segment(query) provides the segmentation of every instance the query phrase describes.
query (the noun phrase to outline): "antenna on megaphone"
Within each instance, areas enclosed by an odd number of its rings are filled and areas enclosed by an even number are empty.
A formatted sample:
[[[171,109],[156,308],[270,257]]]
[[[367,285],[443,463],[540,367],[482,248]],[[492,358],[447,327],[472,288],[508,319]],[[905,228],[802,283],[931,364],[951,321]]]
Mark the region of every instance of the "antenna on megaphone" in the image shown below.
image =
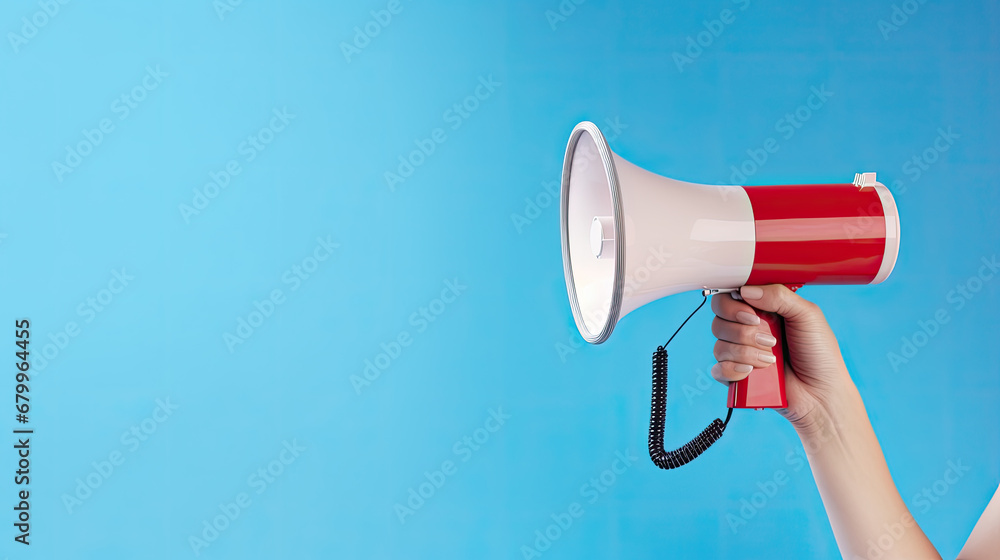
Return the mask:
[[[806,284],[859,284],[883,282],[894,267],[899,246],[899,217],[891,192],[870,173],[856,174],[852,183],[813,185],[757,186],[714,186],[678,181],[638,168],[613,152],[595,123],[583,122],[574,127],[567,146],[562,173],[560,226],[565,280],[575,323],[584,339],[595,345],[606,341],[622,317],[641,306],[667,296],[694,289],[706,296],[738,290],[741,286],[782,283],[794,289]],[[783,408],[787,406],[784,384],[783,326],[779,315],[757,310],[762,323],[778,341],[774,349],[776,364],[754,370],[746,379],[730,384],[728,403],[730,416],[733,408]],[[699,436],[677,451],[666,453],[662,448],[666,392],[666,343],[653,356],[653,407],[650,430],[650,454],[657,466],[670,469],[690,461],[720,437],[728,422],[717,419]]]

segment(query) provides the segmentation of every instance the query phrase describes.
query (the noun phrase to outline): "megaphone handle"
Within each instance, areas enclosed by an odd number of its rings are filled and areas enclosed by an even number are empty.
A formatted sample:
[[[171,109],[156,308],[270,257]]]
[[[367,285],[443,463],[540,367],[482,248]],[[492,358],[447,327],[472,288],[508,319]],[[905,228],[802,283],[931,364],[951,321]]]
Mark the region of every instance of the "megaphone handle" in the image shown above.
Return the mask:
[[[754,368],[747,378],[729,385],[728,406],[732,408],[787,408],[784,373],[785,347],[783,320],[781,316],[775,313],[754,309],[760,320],[761,331],[771,334],[777,341],[772,350],[777,362],[767,367]]]

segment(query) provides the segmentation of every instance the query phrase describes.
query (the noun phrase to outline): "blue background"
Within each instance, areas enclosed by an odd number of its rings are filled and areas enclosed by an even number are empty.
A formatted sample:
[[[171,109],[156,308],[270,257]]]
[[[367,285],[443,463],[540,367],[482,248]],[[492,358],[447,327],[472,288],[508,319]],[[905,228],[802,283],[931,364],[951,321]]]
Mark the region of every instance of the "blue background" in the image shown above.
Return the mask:
[[[16,0],[0,8],[0,168],[3,174],[0,212],[1,318],[32,320],[31,548],[13,542],[13,435],[2,445],[3,554],[13,558],[195,558],[190,540],[243,492],[252,502],[199,552],[202,558],[518,558],[575,501],[584,512],[543,551],[544,558],[838,558],[835,542],[793,429],[774,412],[737,412],[724,439],[694,464],[673,472],[658,471],[645,456],[652,351],[700,298],[689,293],[653,303],[626,317],[606,345],[585,346],[572,323],[560,260],[558,212],[544,186],[559,177],[566,138],[578,120],[594,120],[611,136],[613,149],[640,166],[682,180],[721,184],[770,136],[781,146],[746,182],[753,184],[845,182],[870,169],[897,194],[904,237],[895,272],[880,286],[806,288],[803,295],[821,304],[839,338],[903,498],[945,558],[957,553],[998,484],[998,277],[979,283],[971,300],[954,294],[997,254],[999,9],[994,2],[911,3],[899,29],[879,28],[895,14],[892,0],[815,6],[794,2],[628,2],[400,3],[402,9],[356,54],[342,50],[387,2],[244,2],[220,17],[211,1],[68,3],[25,43],[11,44],[40,4]],[[710,313],[703,312],[685,329],[672,353],[668,443],[680,444],[724,411],[726,388],[711,381]],[[58,177],[52,166],[106,117],[115,127],[72,172]],[[438,127],[446,139],[392,190],[384,177]],[[243,343],[228,347],[225,339],[276,288],[285,298]],[[779,120],[806,104],[814,86],[834,93],[789,139],[775,128]],[[403,522],[396,509],[447,460],[455,472]],[[239,147],[284,108],[295,116],[251,162]],[[194,216],[181,211],[232,158],[242,170]],[[285,275],[327,237],[340,246],[293,290]],[[68,497],[115,451],[125,460],[80,503],[67,508]],[[149,66],[168,74],[123,118],[114,101],[141,84]],[[905,364],[889,362],[940,309],[948,318]],[[918,494],[941,480],[951,460],[972,470],[924,506]],[[687,61],[676,60],[726,8],[735,18]],[[491,78],[500,85],[461,120],[446,112]],[[587,485],[612,466],[618,452],[639,457],[600,494]],[[378,377],[362,371],[405,330],[409,341]],[[144,421],[155,430],[133,451],[121,435]],[[261,494],[248,477],[268,466],[281,471]],[[102,293],[122,266],[134,279],[117,294]],[[306,448],[289,465],[279,464],[284,441]],[[481,432],[492,409],[509,416],[497,432]],[[177,408],[161,424],[148,419],[167,397]],[[434,302],[454,279],[465,287],[451,303]],[[958,135],[943,153],[932,149],[941,129]],[[87,312],[87,299],[114,296],[99,312]],[[777,477],[787,481],[769,496],[757,494]],[[490,437],[473,452],[462,439]],[[9,396],[15,387],[11,371],[0,390]],[[0,345],[14,352],[12,327]],[[16,427],[9,403],[2,423]],[[60,335],[72,320],[77,336]]]

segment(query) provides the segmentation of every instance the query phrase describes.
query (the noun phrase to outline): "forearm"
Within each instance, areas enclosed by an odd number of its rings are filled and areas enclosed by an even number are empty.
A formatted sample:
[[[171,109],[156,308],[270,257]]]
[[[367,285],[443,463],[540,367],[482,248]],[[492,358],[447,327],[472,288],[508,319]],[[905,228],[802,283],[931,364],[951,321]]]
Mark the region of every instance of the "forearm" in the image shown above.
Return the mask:
[[[938,553],[911,516],[894,484],[860,396],[852,383],[847,383],[827,406],[818,406],[796,428],[805,448],[814,477],[843,557],[888,560],[897,559],[916,560],[941,558]]]

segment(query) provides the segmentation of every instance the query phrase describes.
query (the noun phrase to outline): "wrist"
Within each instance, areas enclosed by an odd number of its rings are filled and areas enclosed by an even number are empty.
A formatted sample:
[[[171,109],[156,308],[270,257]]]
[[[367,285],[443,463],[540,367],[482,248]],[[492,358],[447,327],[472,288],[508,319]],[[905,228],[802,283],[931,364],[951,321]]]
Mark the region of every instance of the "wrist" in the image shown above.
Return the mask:
[[[849,376],[845,375],[846,381],[826,392],[822,400],[817,399],[812,408],[805,414],[791,422],[796,432],[806,449],[818,450],[832,441],[845,441],[850,439],[849,434],[867,423],[867,416],[861,396]]]

